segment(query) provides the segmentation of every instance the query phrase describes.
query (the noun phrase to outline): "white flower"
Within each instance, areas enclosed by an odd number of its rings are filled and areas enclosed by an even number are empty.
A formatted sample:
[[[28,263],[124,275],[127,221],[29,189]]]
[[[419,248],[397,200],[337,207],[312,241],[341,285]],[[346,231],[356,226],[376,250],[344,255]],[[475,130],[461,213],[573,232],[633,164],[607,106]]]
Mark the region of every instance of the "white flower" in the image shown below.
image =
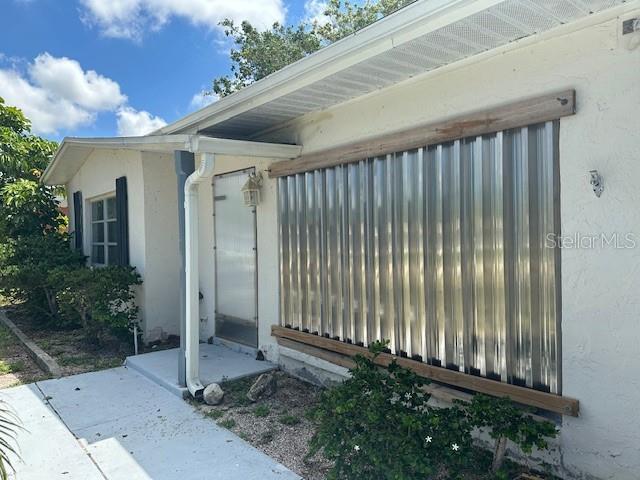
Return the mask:
[[[411,399],[412,397],[411,393],[406,393],[405,396],[406,399]]]
[[[360,449],[359,445],[355,445],[354,448],[354,449],[356,452],[360,451]]]
[[[431,443],[432,442],[432,438],[431,436],[427,436],[425,439],[425,440],[427,443]]]
[[[460,448],[458,444],[457,443],[453,443],[451,446],[452,450],[457,452]]]

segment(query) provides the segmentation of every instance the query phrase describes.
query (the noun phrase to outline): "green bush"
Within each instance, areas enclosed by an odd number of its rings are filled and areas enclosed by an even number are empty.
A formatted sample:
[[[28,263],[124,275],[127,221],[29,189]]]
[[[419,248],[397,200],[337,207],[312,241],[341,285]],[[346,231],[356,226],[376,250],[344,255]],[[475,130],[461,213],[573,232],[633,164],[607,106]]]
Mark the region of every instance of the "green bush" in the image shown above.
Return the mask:
[[[548,448],[547,439],[553,438],[558,434],[558,430],[551,422],[536,420],[525,410],[517,406],[507,398],[497,398],[484,395],[475,395],[470,405],[467,407],[472,424],[477,428],[487,429],[489,434],[495,441],[492,471],[497,472],[502,466],[506,452],[507,440],[511,440],[524,454],[530,454],[534,447],[543,450]]]
[[[84,330],[88,339],[99,344],[113,334],[123,339],[137,324],[138,308],[135,302],[135,293],[133,287],[142,283],[140,275],[136,271],[134,267],[116,266],[108,266],[101,268],[91,268],[83,267],[75,269],[59,268],[52,271],[49,276],[49,282],[59,286],[56,298],[63,317],[70,320],[77,318]]]
[[[318,426],[310,444],[310,456],[321,450],[333,464],[329,477],[335,479],[369,479],[373,480],[426,478],[435,474],[445,465],[452,471],[460,469],[469,458],[467,454],[471,447],[471,426],[464,411],[458,407],[439,409],[427,405],[430,396],[421,389],[426,381],[410,371],[392,363],[387,370],[377,367],[370,358],[358,356],[350,377],[341,384],[323,393],[314,416]],[[376,344],[372,350],[374,355],[379,354],[384,345]]]
[[[22,303],[37,318],[61,322],[56,297],[59,285],[51,281],[50,271],[57,269],[76,269],[85,264],[85,257],[76,251],[71,249],[65,237],[57,233],[50,233],[45,235],[27,235],[16,238],[6,238],[4,242],[0,244],[0,291],[4,297],[15,303]]]
[[[316,424],[316,431],[310,443],[310,456],[320,451],[333,463],[329,475],[330,479],[398,480],[422,478],[463,478],[467,471],[476,475],[489,474],[490,460],[488,453],[473,445],[471,433],[475,428],[485,428],[494,439],[511,439],[526,453],[530,453],[533,446],[543,449],[547,447],[546,438],[555,436],[555,427],[548,422],[537,422],[507,399],[497,399],[479,395],[469,404],[456,404],[448,408],[439,408],[427,404],[430,397],[423,389],[427,381],[393,362],[385,369],[375,365],[373,360],[387,344],[378,342],[371,347],[372,358],[357,356],[350,377],[338,386],[323,392],[318,406],[309,415]],[[504,457],[504,450],[498,463],[494,457],[493,472],[498,470]]]

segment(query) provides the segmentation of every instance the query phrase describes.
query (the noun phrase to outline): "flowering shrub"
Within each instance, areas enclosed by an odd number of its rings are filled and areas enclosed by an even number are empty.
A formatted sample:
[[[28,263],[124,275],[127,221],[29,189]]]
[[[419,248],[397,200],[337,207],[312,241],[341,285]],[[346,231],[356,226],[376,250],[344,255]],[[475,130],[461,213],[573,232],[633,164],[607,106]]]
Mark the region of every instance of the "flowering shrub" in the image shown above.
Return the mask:
[[[335,463],[328,478],[339,479],[402,479],[425,478],[435,473],[445,464],[450,471],[460,470],[468,462],[471,443],[471,425],[464,410],[457,406],[447,409],[441,409],[428,406],[429,395],[421,390],[426,380],[392,362],[387,370],[376,367],[371,359],[360,356],[355,358],[356,366],[351,372],[351,377],[338,386],[324,392],[313,417],[317,422],[317,429],[310,443],[310,456],[322,449],[325,456]],[[375,356],[381,352],[386,344],[378,343],[371,348]]]
[[[547,447],[546,438],[556,435],[555,427],[548,422],[537,422],[507,399],[497,399],[481,395],[475,396],[471,404],[456,404],[448,408],[439,408],[427,404],[430,396],[421,389],[428,381],[394,362],[386,369],[376,366],[371,358],[357,356],[350,377],[338,386],[323,392],[317,408],[310,414],[318,426],[310,444],[309,456],[321,451],[333,464],[328,479],[393,480],[427,478],[463,478],[467,472],[473,472],[475,479],[492,469],[495,474],[502,464],[507,437],[513,441],[526,453],[530,453],[533,446],[543,449]],[[485,428],[496,441],[496,451],[492,466],[490,453],[473,446],[471,433],[474,428]],[[387,343],[377,342],[370,349],[374,357],[381,354]]]
[[[493,473],[498,471],[503,463],[506,451],[507,440],[511,440],[525,454],[531,453],[534,446],[542,451],[548,447],[547,439],[555,437],[558,432],[554,425],[547,421],[540,421],[533,418],[507,398],[497,398],[484,395],[475,395],[471,403],[467,408],[472,424],[477,428],[487,428],[489,434],[495,441],[492,469]]]

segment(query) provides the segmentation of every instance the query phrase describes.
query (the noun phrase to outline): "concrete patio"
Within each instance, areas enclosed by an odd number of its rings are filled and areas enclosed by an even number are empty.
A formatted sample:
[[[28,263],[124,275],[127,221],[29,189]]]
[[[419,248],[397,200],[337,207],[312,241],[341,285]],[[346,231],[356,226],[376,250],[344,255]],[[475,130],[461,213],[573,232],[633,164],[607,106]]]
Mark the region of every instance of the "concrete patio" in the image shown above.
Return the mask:
[[[18,412],[24,427],[17,436],[23,461],[14,460],[17,480],[63,479],[102,480],[168,480],[188,478],[192,480],[217,478],[250,480],[269,479],[300,479],[297,475],[214,422],[203,417],[189,404],[130,368],[122,367],[113,369],[40,382],[1,391],[0,396]]]
[[[264,361],[256,361],[254,352],[248,350],[244,351],[237,348],[233,348],[223,343],[217,342],[213,344],[200,344],[199,363],[200,367],[200,380],[205,386],[211,383],[219,383],[225,380],[233,380],[270,371],[276,368],[274,364]],[[126,366],[136,371],[175,394],[183,398],[188,394],[187,389],[178,385],[178,364],[179,348],[165,350],[128,357],[126,361]]]

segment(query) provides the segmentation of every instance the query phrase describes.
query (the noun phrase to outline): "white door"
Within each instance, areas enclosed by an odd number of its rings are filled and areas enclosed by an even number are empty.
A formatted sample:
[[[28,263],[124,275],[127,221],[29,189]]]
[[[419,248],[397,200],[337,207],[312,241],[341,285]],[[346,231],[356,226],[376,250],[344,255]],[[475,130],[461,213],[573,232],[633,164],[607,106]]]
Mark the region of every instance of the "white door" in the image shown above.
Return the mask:
[[[216,286],[215,290],[216,302],[216,336],[246,345],[257,348],[257,320],[256,215],[255,207],[248,207],[244,205],[241,189],[254,168],[216,176],[213,181],[214,209]]]

